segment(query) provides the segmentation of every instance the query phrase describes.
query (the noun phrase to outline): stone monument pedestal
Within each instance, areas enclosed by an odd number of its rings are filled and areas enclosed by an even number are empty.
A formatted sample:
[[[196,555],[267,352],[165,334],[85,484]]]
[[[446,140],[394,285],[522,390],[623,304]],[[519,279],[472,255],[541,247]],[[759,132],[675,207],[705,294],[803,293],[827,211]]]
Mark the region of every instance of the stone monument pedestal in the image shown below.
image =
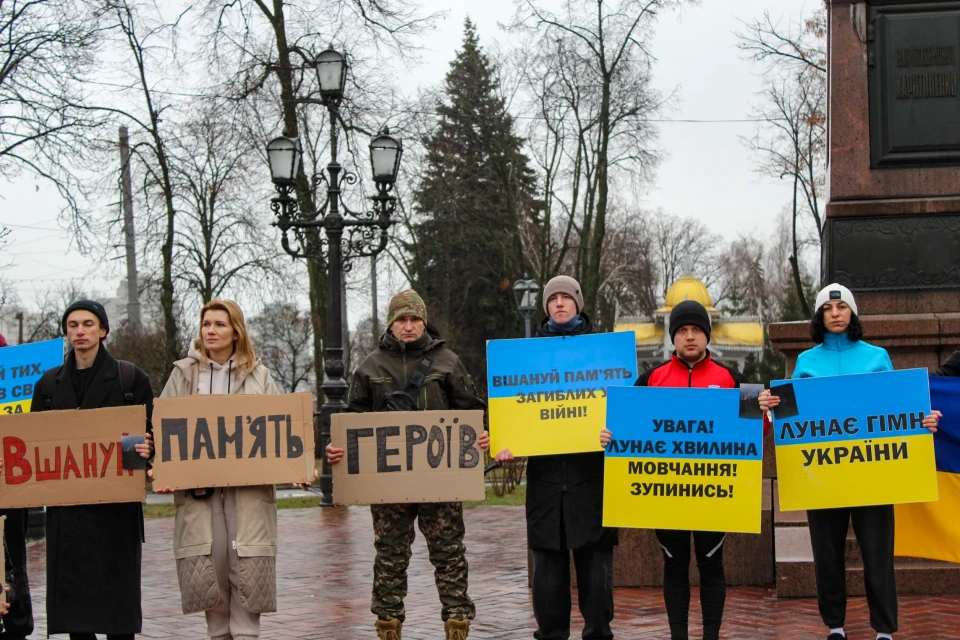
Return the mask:
[[[937,368],[960,343],[960,95],[960,2],[953,0],[852,2],[848,0],[828,0],[827,206],[823,232],[822,281],[843,283],[855,293],[866,340],[888,350],[896,368]],[[779,596],[814,596],[812,558],[805,512],[781,513],[774,491],[774,507],[777,589]],[[960,565],[905,558],[897,558],[898,592],[904,594],[960,593]],[[776,349],[786,355],[788,375],[801,351],[812,346],[807,323],[784,323],[770,326],[770,339]],[[863,593],[862,570],[856,545],[851,539],[848,551],[848,588],[851,594]]]

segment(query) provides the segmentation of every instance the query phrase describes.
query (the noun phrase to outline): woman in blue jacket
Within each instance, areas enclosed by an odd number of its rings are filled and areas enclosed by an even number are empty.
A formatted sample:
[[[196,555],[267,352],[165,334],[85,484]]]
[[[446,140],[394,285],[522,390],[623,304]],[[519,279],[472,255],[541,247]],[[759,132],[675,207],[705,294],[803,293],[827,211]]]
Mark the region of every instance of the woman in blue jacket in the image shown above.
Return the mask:
[[[877,632],[877,639],[890,639],[897,628],[898,607],[896,594],[894,564],[894,509],[892,505],[807,510],[815,568],[818,606],[823,621],[830,631],[828,640],[842,640],[846,638],[844,627],[846,606],[845,559],[846,536],[851,518],[864,565],[864,578],[871,625]],[[857,314],[857,306],[851,291],[840,284],[830,284],[817,294],[815,315],[811,322],[811,337],[817,345],[799,355],[792,378],[817,377],[890,371],[894,368],[886,350],[862,341],[863,328]],[[779,399],[767,390],[760,395],[760,405],[765,411],[779,405]],[[924,419],[923,425],[935,432],[940,415],[936,410]]]

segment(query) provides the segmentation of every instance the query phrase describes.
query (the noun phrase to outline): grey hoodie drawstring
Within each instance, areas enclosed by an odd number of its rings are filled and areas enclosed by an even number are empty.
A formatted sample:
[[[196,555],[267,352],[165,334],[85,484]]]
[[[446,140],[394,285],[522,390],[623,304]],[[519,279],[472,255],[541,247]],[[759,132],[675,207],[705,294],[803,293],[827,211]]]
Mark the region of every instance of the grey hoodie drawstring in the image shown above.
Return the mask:
[[[228,396],[231,392],[232,371],[232,356],[228,363],[228,387],[227,392]],[[209,366],[210,375],[209,390],[209,395],[213,395],[212,391],[213,389],[213,377],[214,371],[211,363]]]

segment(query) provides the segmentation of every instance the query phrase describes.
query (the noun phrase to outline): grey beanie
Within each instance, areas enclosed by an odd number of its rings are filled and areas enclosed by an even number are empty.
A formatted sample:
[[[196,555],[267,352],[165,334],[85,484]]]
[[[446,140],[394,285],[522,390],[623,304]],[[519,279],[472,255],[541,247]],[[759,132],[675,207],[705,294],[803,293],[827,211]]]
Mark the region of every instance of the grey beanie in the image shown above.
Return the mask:
[[[542,302],[545,313],[549,316],[548,303],[551,296],[558,293],[564,293],[573,298],[576,304],[578,313],[583,311],[584,301],[581,288],[578,282],[572,277],[560,275],[553,278],[547,283],[544,289]]]

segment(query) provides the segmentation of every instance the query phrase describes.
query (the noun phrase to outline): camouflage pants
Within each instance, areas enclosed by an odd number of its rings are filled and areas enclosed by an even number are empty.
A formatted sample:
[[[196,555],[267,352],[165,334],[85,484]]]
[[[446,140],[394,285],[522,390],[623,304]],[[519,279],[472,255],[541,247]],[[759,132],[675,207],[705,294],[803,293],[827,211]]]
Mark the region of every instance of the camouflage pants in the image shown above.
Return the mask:
[[[412,503],[371,505],[374,529],[376,553],[371,611],[381,620],[397,619],[402,622],[406,617],[403,600],[407,593],[407,570],[411,555],[411,546],[415,538],[414,520],[418,520],[420,529],[427,543],[430,561],[435,567],[435,580],[442,607],[441,616],[444,621],[451,619],[474,619],[475,606],[467,594],[468,570],[463,539],[465,530],[461,503]]]

